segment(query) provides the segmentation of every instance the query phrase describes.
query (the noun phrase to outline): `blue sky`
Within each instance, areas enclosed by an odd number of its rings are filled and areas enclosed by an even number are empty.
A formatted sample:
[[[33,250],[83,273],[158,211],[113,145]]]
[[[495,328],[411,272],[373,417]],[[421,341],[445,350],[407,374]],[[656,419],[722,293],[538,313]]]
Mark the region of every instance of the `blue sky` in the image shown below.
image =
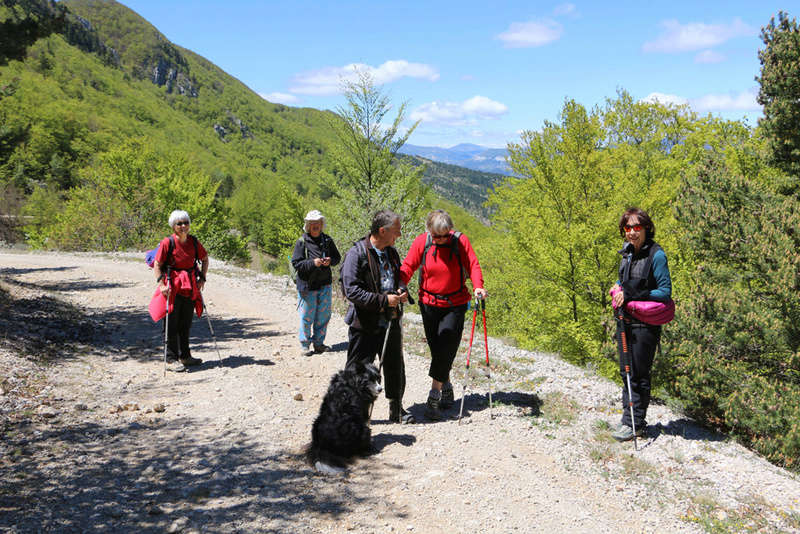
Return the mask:
[[[460,1],[338,1],[334,2],[229,0],[122,0],[175,43],[201,54],[269,100],[293,106],[333,109],[343,104],[340,80],[352,73],[353,64],[369,70],[395,105],[408,101],[407,124],[422,120],[408,143],[446,147],[465,142],[500,148],[517,139],[521,130],[539,130],[545,120],[555,121],[566,97],[588,106],[601,105],[623,88],[637,99],[657,98],[663,101],[687,103],[698,112],[756,123],[762,111],[756,102],[760,29],[782,8],[792,17],[800,16],[800,5],[762,1],[730,1],[608,2]]]

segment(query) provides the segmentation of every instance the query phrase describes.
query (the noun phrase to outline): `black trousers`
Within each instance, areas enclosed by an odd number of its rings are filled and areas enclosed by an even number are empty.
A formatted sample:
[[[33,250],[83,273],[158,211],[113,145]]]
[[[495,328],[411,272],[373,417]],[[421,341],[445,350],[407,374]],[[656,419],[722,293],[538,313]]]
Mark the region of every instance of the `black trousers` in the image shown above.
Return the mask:
[[[403,398],[406,382],[404,362],[402,350],[402,334],[400,320],[395,318],[392,322],[383,363],[384,387],[386,398],[399,400]],[[349,327],[349,342],[346,367],[352,369],[356,362],[369,363],[375,363],[376,356],[380,357],[380,353],[383,347],[386,332],[386,328],[381,328],[373,332]]]
[[[646,415],[651,396],[651,371],[655,354],[661,336],[661,327],[641,324],[628,325],[627,332],[627,341],[631,362],[631,396],[633,403],[634,420],[636,428],[646,428]],[[622,424],[632,427],[624,359],[621,344],[618,343],[620,362],[620,373],[623,383],[622,403],[623,407]],[[617,332],[618,341],[621,333]]]
[[[427,342],[431,353],[431,362],[429,370],[429,376],[439,382],[445,383],[449,381],[449,374],[461,341],[467,305],[447,307],[437,307],[420,304],[421,314]]]
[[[185,359],[191,357],[189,343],[190,331],[194,313],[194,302],[189,296],[176,295],[174,301],[173,310],[168,317],[168,335],[167,346],[168,360]]]

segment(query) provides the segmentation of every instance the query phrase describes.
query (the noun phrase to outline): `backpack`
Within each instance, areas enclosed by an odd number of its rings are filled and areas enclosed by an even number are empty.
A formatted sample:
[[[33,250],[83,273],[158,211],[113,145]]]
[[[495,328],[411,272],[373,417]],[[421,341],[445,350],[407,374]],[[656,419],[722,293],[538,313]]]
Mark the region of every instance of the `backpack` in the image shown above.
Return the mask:
[[[292,262],[293,252],[288,255],[289,276],[292,282],[297,286],[298,273],[294,266]],[[305,239],[301,237],[298,241],[302,241],[303,245],[304,253],[304,258],[308,260],[308,253],[307,248],[305,245]]]
[[[366,238],[362,238],[354,243],[354,248],[357,249],[358,256],[363,254],[366,258],[370,273],[373,272],[375,265],[375,261],[369,252],[365,243]],[[340,267],[339,276],[339,286],[342,297],[346,300],[348,300],[345,293],[343,281],[341,274],[341,269]],[[370,280],[372,283],[372,287],[375,292],[380,292],[380,283],[370,276]],[[344,265],[345,259],[349,253],[348,251],[342,260],[342,266]]]
[[[451,233],[449,246],[451,253],[455,255],[460,268],[461,278],[461,284],[458,290],[444,295],[435,294],[424,289],[423,284],[423,273],[428,251],[433,244],[431,232],[427,232],[426,240],[419,268],[419,290],[433,296],[438,300],[443,300],[450,301],[450,297],[461,293],[465,288],[465,280],[469,277],[460,257],[460,249],[459,240],[462,234],[461,232],[458,231]],[[434,249],[434,256],[435,254],[438,249]]]
[[[160,242],[159,245],[154,249],[147,251],[145,255],[145,261],[149,268],[154,268],[155,260],[156,257],[160,248]],[[172,261],[172,257],[175,246],[174,236],[169,236],[169,247],[167,252],[166,265],[168,266]],[[194,235],[190,235],[193,241],[195,253],[195,267],[199,260],[198,242],[196,237]]]

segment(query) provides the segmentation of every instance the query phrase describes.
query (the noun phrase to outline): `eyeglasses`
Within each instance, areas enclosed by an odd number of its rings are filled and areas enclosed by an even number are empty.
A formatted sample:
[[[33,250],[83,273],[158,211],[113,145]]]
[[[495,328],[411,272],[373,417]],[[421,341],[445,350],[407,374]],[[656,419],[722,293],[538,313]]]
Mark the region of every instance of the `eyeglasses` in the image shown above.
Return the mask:
[[[451,235],[449,233],[447,234],[439,235],[431,234],[431,238],[434,239],[442,239],[447,238]]]
[[[643,226],[641,224],[638,224],[634,225],[625,225],[624,228],[626,232],[634,231],[636,232],[640,232],[643,230]]]
[[[187,221],[179,221],[174,224],[177,226],[189,226],[191,222]]]

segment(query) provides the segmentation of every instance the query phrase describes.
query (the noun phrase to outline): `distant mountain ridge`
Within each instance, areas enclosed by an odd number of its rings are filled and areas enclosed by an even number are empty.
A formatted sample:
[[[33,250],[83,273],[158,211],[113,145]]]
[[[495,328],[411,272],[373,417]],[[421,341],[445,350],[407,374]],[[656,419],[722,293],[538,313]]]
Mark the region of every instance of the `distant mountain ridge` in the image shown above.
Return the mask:
[[[409,144],[405,144],[400,150],[401,153],[415,156],[438,162],[464,167],[485,172],[508,175],[512,174],[506,160],[508,153],[506,149],[489,148],[474,144],[462,143],[449,148],[435,147],[428,147]]]

